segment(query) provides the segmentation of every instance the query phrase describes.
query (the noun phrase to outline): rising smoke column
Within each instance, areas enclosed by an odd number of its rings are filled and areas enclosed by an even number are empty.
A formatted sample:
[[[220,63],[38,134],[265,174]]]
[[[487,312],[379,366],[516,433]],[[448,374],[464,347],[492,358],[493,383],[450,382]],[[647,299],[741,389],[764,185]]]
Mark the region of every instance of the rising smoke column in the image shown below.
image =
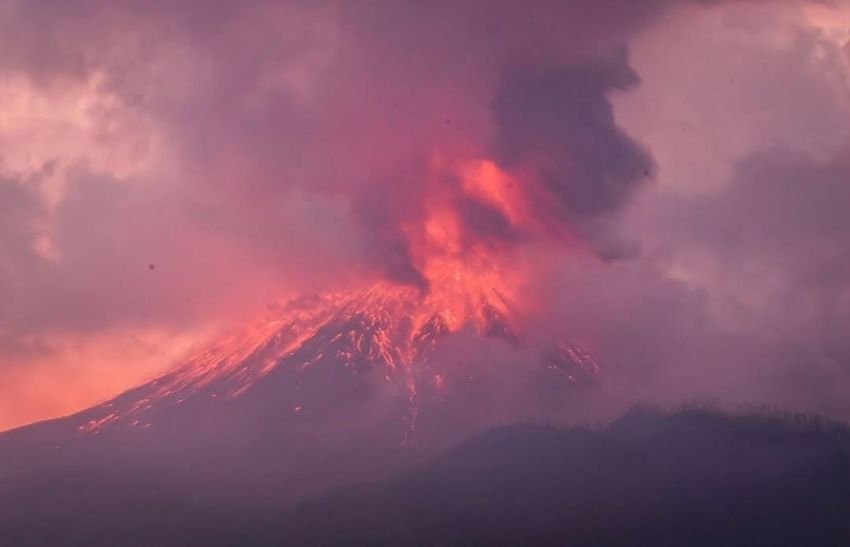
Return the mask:
[[[649,149],[618,124],[611,98],[639,90],[639,78],[630,59],[634,42],[663,21],[675,26],[695,13],[723,8],[725,2],[625,1],[370,2],[367,7],[344,2],[108,2],[89,0],[33,2],[6,0],[0,6],[0,71],[6,116],[2,180],[3,210],[0,286],[0,339],[3,366],[27,377],[59,367],[76,354],[93,355],[97,376],[135,377],[132,371],[175,343],[176,332],[200,341],[212,323],[241,319],[277,293],[315,292],[368,285],[382,280],[432,294],[435,280],[452,279],[459,267],[471,280],[493,272],[511,287],[538,286],[535,303],[566,292],[558,283],[546,290],[537,257],[557,255],[579,262],[601,256],[608,265],[599,278],[622,269],[638,250],[618,218],[658,172]],[[636,295],[662,285],[651,270],[634,278]],[[754,2],[770,15],[792,11],[787,2]],[[686,308],[699,317],[705,303],[688,295]],[[119,373],[110,363],[131,352],[130,364]],[[734,24],[758,30],[759,25],[735,13]],[[657,306],[676,299],[678,286],[660,296]],[[600,317],[602,333],[615,323]],[[612,285],[626,285],[614,274]]]

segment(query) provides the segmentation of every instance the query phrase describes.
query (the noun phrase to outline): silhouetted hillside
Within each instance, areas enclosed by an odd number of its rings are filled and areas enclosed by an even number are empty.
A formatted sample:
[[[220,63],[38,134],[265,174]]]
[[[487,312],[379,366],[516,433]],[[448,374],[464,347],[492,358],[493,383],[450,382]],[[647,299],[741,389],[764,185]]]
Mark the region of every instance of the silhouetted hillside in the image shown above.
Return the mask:
[[[347,488],[290,509],[264,498],[225,504],[199,498],[167,475],[132,477],[115,470],[97,483],[64,472],[38,478],[27,491],[3,492],[5,509],[0,514],[0,546],[119,546],[125,547],[357,545],[384,546],[426,545],[715,546],[850,546],[850,434],[841,426],[806,416],[730,416],[696,409],[671,414],[635,409],[602,431],[535,425],[506,426],[478,436],[389,481]],[[87,493],[90,506],[72,505],[53,494],[74,489]]]
[[[300,507],[286,521],[294,544],[327,545],[749,545],[850,545],[850,445],[845,429],[814,418],[765,416],[735,417],[695,410],[669,415],[636,409],[602,432],[527,425],[497,429],[467,442],[417,470],[387,483],[358,487]]]

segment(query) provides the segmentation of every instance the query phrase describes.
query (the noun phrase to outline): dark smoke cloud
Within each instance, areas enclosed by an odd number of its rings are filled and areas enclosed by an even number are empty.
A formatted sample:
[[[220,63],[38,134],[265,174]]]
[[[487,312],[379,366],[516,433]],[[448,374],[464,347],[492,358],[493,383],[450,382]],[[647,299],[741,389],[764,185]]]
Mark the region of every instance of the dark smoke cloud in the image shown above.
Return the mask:
[[[615,126],[606,94],[635,82],[622,51],[630,35],[660,13],[667,2],[547,2],[378,2],[356,7],[343,3],[204,2],[102,2],[79,0],[68,2],[6,2],[1,66],[7,74],[25,74],[49,93],[60,93],[66,82],[99,77],[98,92],[119,103],[117,107],[153,122],[153,135],[173,156],[181,183],[171,191],[166,209],[186,209],[201,230],[224,231],[274,261],[277,234],[293,229],[284,205],[296,190],[348,201],[360,226],[353,234],[363,252],[351,270],[374,269],[391,280],[425,287],[424,279],[411,259],[400,223],[422,216],[422,190],[429,153],[447,143],[494,143],[506,165],[517,165],[534,147],[545,164],[536,207],[555,230],[580,229],[584,218],[616,210],[650,163]],[[478,202],[461,203],[468,225],[488,239],[515,239],[497,212]],[[82,192],[71,198],[76,209],[104,210],[106,197]],[[117,124],[115,112],[104,111],[97,121],[107,127]],[[277,264],[283,275],[298,278],[290,264]],[[168,231],[179,230],[181,212],[175,211],[173,224]],[[326,229],[320,220],[312,227],[319,235]],[[131,239],[142,223],[127,227]],[[63,243],[72,246],[71,230]]]
[[[457,207],[467,233],[474,234],[475,240],[505,242],[515,242],[520,236],[503,213],[496,208],[482,201],[466,196],[458,196],[457,201]]]
[[[493,109],[498,131],[495,147],[497,158],[510,169],[528,163],[535,174],[533,180],[541,186],[532,190],[541,214],[551,223],[557,225],[567,221],[580,226],[583,218],[612,213],[622,206],[640,183],[650,176],[653,165],[648,153],[617,127],[608,94],[616,90],[626,90],[637,83],[637,76],[629,66],[623,51],[613,58],[581,65],[543,69],[508,69],[494,101]]]
[[[630,373],[654,383],[640,394],[680,394],[703,379],[712,362],[735,363],[706,385],[746,394],[762,373],[784,374],[768,367],[769,356],[790,355],[765,332],[800,333],[805,347],[833,363],[846,359],[840,333],[846,322],[842,222],[846,165],[824,144],[846,112],[846,102],[830,102],[840,78],[817,79],[847,57],[815,32],[799,31],[787,50],[754,55],[729,38],[722,54],[702,42],[691,51],[678,35],[663,35],[664,46],[647,67],[634,67],[634,44],[660,27],[686,25],[698,14],[719,14],[725,25],[769,43],[779,14],[800,18],[795,2],[628,1],[616,0],[303,2],[0,0],[0,82],[57,108],[44,116],[66,116],[49,128],[24,104],[9,133],[0,132],[4,154],[0,178],[0,308],[1,365],[11,361],[12,346],[47,352],[51,335],[103,333],[119,327],[182,329],[237,316],[279,292],[312,291],[374,277],[428,289],[404,228],[424,218],[427,187],[436,176],[460,214],[466,236],[478,243],[558,257],[567,238],[603,258],[575,258],[537,293],[572,314],[564,325],[593,340],[611,363],[636,363]],[[494,206],[463,194],[451,173],[433,173],[432,154],[448,150],[490,155],[502,168],[516,170],[545,234],[519,230]],[[649,180],[685,172],[675,184],[699,180],[709,169],[691,159],[697,147],[723,150],[722,163],[733,173],[727,190],[707,198],[669,196],[649,186]],[[655,138],[653,122],[676,104],[705,115],[689,133],[662,128],[670,146]],[[704,72],[713,55],[722,56],[724,68],[741,65],[735,85],[746,91],[744,100],[726,100],[729,78],[714,74],[688,88],[677,83]],[[764,152],[739,165],[725,143],[746,139],[749,153],[777,142],[769,133],[781,134],[781,144],[809,155]],[[625,127],[618,100],[652,88],[652,106]],[[734,285],[775,286],[776,293],[755,303],[729,293]],[[681,50],[688,63],[678,71],[662,67],[662,84],[640,83]],[[671,264],[681,258],[711,279],[672,279]],[[745,132],[711,126],[728,110],[727,118],[755,119]],[[648,225],[621,218],[636,209],[655,217]],[[748,315],[719,319],[715,312],[743,307]],[[791,110],[802,103],[817,103],[816,116]],[[735,384],[733,370],[747,370],[754,380]],[[800,181],[820,181],[804,193]],[[794,391],[777,378],[776,390]]]

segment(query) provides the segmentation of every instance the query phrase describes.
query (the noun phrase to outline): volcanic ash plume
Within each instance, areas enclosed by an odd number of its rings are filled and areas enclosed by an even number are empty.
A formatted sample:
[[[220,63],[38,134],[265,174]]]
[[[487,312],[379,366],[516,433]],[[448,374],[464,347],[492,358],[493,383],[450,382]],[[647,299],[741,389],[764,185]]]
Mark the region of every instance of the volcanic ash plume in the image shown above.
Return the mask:
[[[161,377],[89,412],[76,429],[85,434],[98,433],[107,427],[131,426],[146,429],[157,426],[159,417],[199,405],[272,405],[262,412],[295,420],[320,416],[358,400],[383,404],[392,401],[388,409],[397,409],[397,423],[404,423],[403,442],[412,442],[419,419],[433,410],[442,420],[455,404],[458,412],[476,416],[483,424],[535,417],[567,401],[578,386],[589,386],[600,369],[590,355],[577,345],[553,339],[542,345],[522,332],[525,309],[519,297],[523,268],[511,264],[512,248],[502,239],[489,239],[481,224],[470,230],[471,221],[499,219],[506,229],[521,235],[539,229],[526,213],[524,198],[516,179],[487,161],[475,161],[434,179],[425,203],[426,217],[403,226],[409,242],[410,258],[423,283],[405,284],[377,281],[358,288],[289,300],[253,327],[234,332]]]

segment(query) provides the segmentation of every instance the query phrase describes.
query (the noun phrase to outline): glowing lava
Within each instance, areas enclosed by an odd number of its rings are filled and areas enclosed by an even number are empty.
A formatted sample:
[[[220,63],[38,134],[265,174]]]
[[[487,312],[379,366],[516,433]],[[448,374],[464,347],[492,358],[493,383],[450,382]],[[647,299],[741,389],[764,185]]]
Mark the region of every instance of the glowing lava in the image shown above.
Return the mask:
[[[84,433],[97,432],[109,424],[120,423],[147,428],[160,408],[214,401],[221,403],[245,397],[266,385],[286,394],[288,415],[306,416],[328,402],[321,398],[348,381],[339,376],[377,378],[406,401],[407,433],[414,431],[423,390],[437,392],[437,398],[442,401],[452,378],[443,368],[429,368],[434,354],[442,340],[463,329],[471,329],[481,336],[500,339],[514,348],[523,345],[517,289],[523,271],[512,265],[511,246],[521,234],[538,229],[527,214],[519,182],[487,160],[456,164],[435,160],[434,179],[425,198],[423,218],[402,227],[409,241],[412,260],[427,281],[428,289],[373,281],[364,288],[289,301],[281,307],[276,316],[224,338],[165,375],[98,408],[78,429]],[[541,367],[556,370],[574,384],[595,375],[599,368],[590,356],[578,347],[563,345],[541,358]]]

